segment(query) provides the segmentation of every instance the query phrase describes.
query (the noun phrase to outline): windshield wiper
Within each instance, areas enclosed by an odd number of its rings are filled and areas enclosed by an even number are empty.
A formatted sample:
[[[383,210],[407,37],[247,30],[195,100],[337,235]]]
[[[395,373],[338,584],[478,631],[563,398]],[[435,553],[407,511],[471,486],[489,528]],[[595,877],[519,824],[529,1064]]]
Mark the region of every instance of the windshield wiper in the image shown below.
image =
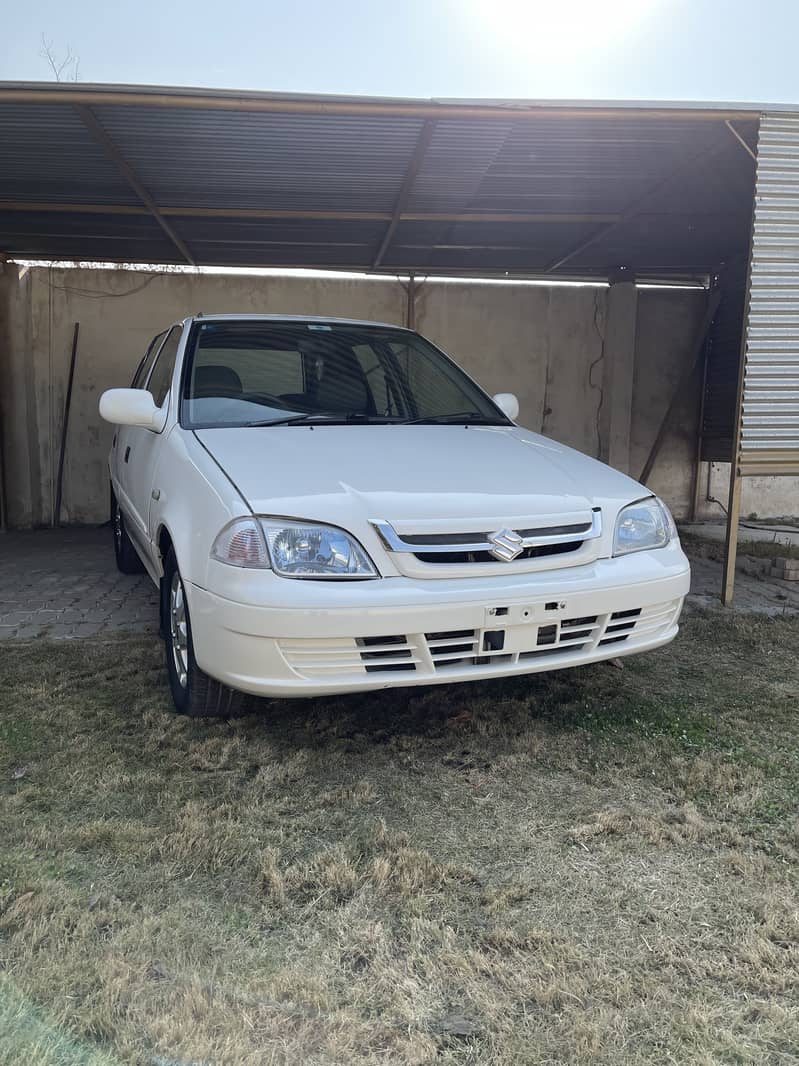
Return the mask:
[[[395,424],[404,420],[389,416],[370,415],[354,412],[343,414],[310,412],[275,419],[251,421],[243,424],[245,428],[295,424],[313,424],[317,423],[329,425],[344,424]]]
[[[298,422],[314,421],[320,419],[324,420],[326,416],[321,416],[317,414],[300,414],[280,418],[249,421],[241,424],[244,428],[261,427],[277,425],[283,425]]]
[[[401,423],[407,425],[414,424],[469,424],[492,425],[505,425],[506,423],[472,411],[453,414],[426,416],[405,420]]]

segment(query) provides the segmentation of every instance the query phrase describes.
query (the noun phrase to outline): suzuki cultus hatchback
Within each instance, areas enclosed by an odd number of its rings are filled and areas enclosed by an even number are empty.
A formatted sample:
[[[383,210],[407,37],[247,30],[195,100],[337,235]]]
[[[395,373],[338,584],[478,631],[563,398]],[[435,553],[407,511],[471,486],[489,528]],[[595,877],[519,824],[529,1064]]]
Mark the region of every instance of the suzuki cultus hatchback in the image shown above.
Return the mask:
[[[113,534],[118,567],[127,573],[143,565],[161,591],[161,618],[171,690],[177,710],[194,715],[227,715],[241,711],[248,696],[296,697],[489,678],[564,668],[652,649],[674,639],[690,571],[668,508],[642,485],[592,459],[515,424],[519,405],[510,393],[490,397],[443,353],[415,332],[375,322],[246,315],[193,317],[156,336],[127,389],[111,389],[100,400],[100,414],[117,427],[110,458]]]

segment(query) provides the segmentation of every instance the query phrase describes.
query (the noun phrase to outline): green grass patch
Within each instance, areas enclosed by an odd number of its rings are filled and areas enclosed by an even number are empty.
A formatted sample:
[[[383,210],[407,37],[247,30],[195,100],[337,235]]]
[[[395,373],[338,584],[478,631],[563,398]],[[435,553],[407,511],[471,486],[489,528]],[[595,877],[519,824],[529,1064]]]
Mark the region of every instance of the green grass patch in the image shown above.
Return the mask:
[[[0,974],[0,1061],[5,1066],[119,1066],[118,1061],[95,1048],[84,1045],[64,1035],[63,1031],[49,1022],[43,1012],[33,1007],[9,979]]]

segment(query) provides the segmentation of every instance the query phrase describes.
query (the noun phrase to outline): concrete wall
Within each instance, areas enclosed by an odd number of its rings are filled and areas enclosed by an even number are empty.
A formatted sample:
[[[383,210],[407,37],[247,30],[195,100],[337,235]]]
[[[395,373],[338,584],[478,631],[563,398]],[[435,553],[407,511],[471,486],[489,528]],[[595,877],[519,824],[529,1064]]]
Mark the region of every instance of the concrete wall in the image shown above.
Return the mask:
[[[38,467],[38,443],[28,427],[39,423],[35,412],[36,398],[33,382],[33,360],[25,356],[32,352],[30,306],[30,274],[20,278],[18,268],[9,264],[0,264],[0,463],[6,476],[3,504],[9,524],[25,525],[38,524],[41,519],[35,508],[40,495],[40,473]]]
[[[102,522],[108,517],[106,457],[113,430],[97,416],[97,398],[105,388],[127,384],[148,342],[159,329],[195,311],[322,314],[405,323],[406,289],[394,279],[299,278],[34,268],[21,273],[9,265],[0,295],[0,406],[9,522],[20,527],[51,522],[60,432],[74,322],[80,322],[80,338],[65,469],[62,520],[77,523]],[[520,397],[521,423],[593,455],[602,454],[609,362],[617,356],[606,347],[609,300],[605,288],[428,282],[419,287],[416,305],[417,328],[449,353],[490,392],[513,391]],[[634,375],[627,445],[630,473],[639,474],[660,421],[688,357],[691,338],[702,313],[703,295],[693,290],[638,290],[634,329]],[[677,415],[649,482],[681,516],[690,507],[698,389],[692,390]],[[744,511],[796,511],[795,495],[787,492],[784,506],[760,506],[753,482],[746,482]]]

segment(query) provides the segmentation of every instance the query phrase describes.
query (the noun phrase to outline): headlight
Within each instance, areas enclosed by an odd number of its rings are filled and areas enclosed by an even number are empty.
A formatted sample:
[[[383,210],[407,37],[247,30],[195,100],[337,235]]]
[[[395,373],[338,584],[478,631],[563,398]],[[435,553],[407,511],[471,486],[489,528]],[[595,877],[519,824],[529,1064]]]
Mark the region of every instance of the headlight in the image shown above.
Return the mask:
[[[312,524],[299,524],[268,519],[261,519],[260,523],[266,537],[273,569],[276,573],[289,577],[325,577],[342,578],[377,577],[377,571],[363,548],[348,533],[334,527]]]
[[[212,557],[227,564],[251,568],[271,568],[280,576],[295,578],[332,578],[339,579],[375,578],[379,575],[365,551],[353,537],[338,528],[317,524],[258,517],[237,519],[224,528],[215,541],[211,553]]]
[[[624,507],[618,515],[615,531],[613,554],[617,556],[637,551],[664,547],[677,536],[676,526],[668,509],[657,497],[649,497]]]

